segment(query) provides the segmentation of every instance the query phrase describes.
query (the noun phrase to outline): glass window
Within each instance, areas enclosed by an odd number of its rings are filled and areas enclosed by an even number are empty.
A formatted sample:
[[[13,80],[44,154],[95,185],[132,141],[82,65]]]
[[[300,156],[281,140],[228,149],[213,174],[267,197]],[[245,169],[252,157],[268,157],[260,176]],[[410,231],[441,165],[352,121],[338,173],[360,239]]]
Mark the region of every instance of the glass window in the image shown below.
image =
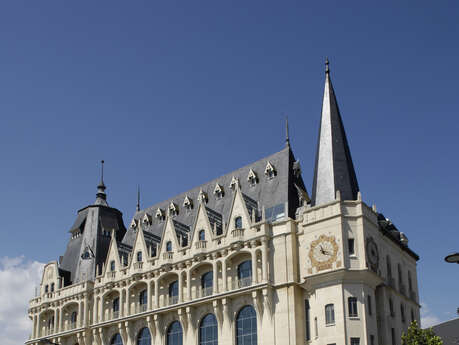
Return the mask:
[[[167,334],[166,345],[183,345],[183,333],[181,324],[177,321],[174,321],[169,327],[167,331]]]
[[[239,287],[241,287],[250,286],[252,282],[252,262],[251,260],[247,260],[239,264],[237,272],[238,273],[238,277]]]
[[[157,255],[157,246],[155,245],[154,244],[151,248],[151,256],[154,257]]]
[[[306,323],[305,327],[306,327],[305,331],[306,339],[307,341],[311,340],[310,325],[310,305],[308,300],[305,300],[305,323]]]
[[[146,305],[147,303],[147,290],[142,290],[141,292],[140,290],[139,297],[139,304],[142,305]]]
[[[360,345],[360,338],[350,338],[350,341],[351,345]]]
[[[241,229],[242,227],[242,217],[238,216],[240,217],[236,217],[235,220],[235,228],[237,229]]]
[[[54,292],[55,287],[55,283],[51,283],[51,292]]]
[[[355,297],[349,297],[348,300],[348,309],[349,317],[356,317],[358,316],[357,303],[357,298]]]
[[[118,312],[119,310],[119,299],[118,297],[113,299],[112,306],[113,312]]]
[[[169,286],[169,298],[170,304],[174,304],[178,302],[178,281],[173,281]]]
[[[370,335],[370,345],[374,345],[374,341],[375,339],[374,335]]]
[[[348,245],[349,255],[354,255],[355,253],[354,244],[354,240],[353,238],[349,238],[348,241]]]
[[[390,279],[392,277],[391,264],[390,257],[388,256],[386,257],[387,271],[387,275]]]
[[[49,287],[47,284],[45,287],[45,293],[48,293],[49,291]]]
[[[238,313],[236,320],[236,345],[257,345],[257,327],[256,312],[252,306],[248,305],[243,307]]]
[[[203,293],[203,296],[207,296],[211,294],[212,294],[213,282],[213,271],[209,271],[209,272],[204,273],[201,278],[201,285]]]
[[[371,295],[368,295],[367,297],[367,301],[368,313],[371,317],[372,314],[372,300]]]
[[[329,304],[325,306],[325,317],[326,323],[327,325],[332,324],[336,323],[335,322],[334,304]]]
[[[110,263],[110,271],[113,271],[111,272],[115,271],[115,262],[113,259]]]
[[[138,334],[137,339],[137,345],[151,345],[151,337],[149,329],[146,327],[144,328],[142,328]]]
[[[218,345],[218,327],[216,317],[212,314],[207,314],[202,320],[199,329],[199,345]]]
[[[400,304],[401,319],[404,324],[406,320],[405,319],[405,309],[403,304]]]
[[[401,286],[403,284],[402,273],[401,265],[400,264],[396,265],[398,266],[398,276],[399,286]]]
[[[123,342],[121,337],[119,333],[116,333],[112,338],[110,342],[110,345],[123,345]]]
[[[205,232],[204,230],[200,230],[199,233],[199,241],[204,241],[205,239]]]
[[[392,341],[392,345],[396,345],[395,333],[395,329],[393,328],[391,328],[391,335]]]
[[[166,250],[167,252],[171,252],[172,250],[172,242],[170,241],[169,240],[166,244]]]
[[[389,300],[389,306],[390,314],[392,317],[395,316],[394,308],[393,303],[393,301],[390,297]]]
[[[72,311],[71,318],[71,323],[76,323],[77,321],[77,313],[75,310],[73,313]]]
[[[137,253],[137,262],[141,262],[142,260],[142,253],[143,252],[139,251]]]

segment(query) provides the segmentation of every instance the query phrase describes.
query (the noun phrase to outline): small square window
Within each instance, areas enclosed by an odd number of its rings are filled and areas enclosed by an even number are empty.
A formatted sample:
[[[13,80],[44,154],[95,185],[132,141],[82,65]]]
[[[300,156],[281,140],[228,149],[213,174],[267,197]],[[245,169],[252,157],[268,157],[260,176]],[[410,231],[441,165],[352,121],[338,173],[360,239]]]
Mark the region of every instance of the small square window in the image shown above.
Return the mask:
[[[360,338],[350,338],[350,344],[353,345],[360,345]]]

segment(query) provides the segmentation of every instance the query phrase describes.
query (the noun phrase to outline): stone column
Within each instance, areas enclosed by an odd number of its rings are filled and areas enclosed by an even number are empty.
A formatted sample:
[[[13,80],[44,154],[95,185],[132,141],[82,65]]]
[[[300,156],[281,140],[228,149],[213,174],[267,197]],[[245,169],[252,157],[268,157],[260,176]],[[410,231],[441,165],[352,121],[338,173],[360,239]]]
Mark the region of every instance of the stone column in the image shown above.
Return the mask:
[[[148,280],[147,283],[147,310],[151,310],[152,308],[152,301],[151,286],[152,280]]]
[[[53,323],[54,328],[54,332],[55,334],[59,332],[59,322],[58,324],[59,316],[59,308],[56,308],[54,311],[54,325]]]
[[[267,282],[268,280],[268,255],[267,240],[263,240],[262,243],[262,278],[263,282]]]
[[[218,293],[218,267],[216,257],[213,257],[212,268],[213,266],[213,294]]]
[[[223,291],[221,292],[226,292],[227,290],[227,261],[228,260],[224,259],[222,261],[222,280],[223,280],[222,289]]]
[[[157,278],[154,280],[155,288],[154,286],[155,294],[155,308],[159,308],[159,278]]]
[[[254,248],[251,252],[252,270],[252,284],[257,284],[258,282],[257,266],[257,262],[256,251]]]
[[[98,322],[98,313],[99,297],[95,296],[94,298],[93,313],[93,324],[99,323]]]
[[[84,301],[82,301],[84,300],[80,301],[80,310],[78,314],[78,326],[81,327],[83,326],[84,309]]]
[[[183,282],[182,271],[179,271],[178,284],[178,290],[179,288],[178,295],[178,303],[184,302],[183,301]]]
[[[124,289],[121,289],[119,293],[120,294],[119,299],[119,316],[122,317],[124,316]]]
[[[104,310],[103,303],[104,305],[103,297],[100,297],[99,302],[99,322],[102,322],[104,319]]]
[[[187,295],[188,301],[190,301],[192,300],[191,291],[191,270],[189,267],[186,271],[187,289]]]
[[[64,322],[65,317],[64,317],[65,315],[63,307],[61,307],[60,310],[59,328],[60,330],[64,330]]]

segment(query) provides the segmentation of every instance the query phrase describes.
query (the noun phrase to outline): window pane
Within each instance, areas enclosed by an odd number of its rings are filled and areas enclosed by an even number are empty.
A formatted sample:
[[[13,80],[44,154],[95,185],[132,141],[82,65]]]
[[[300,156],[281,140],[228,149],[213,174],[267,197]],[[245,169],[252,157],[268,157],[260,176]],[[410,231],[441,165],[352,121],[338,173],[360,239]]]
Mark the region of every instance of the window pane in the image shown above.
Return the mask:
[[[166,344],[169,345],[183,345],[183,333],[181,324],[177,321],[174,321],[169,327],[167,331],[167,335]]]
[[[199,332],[199,345],[218,345],[218,340],[217,336],[218,330],[217,320],[213,314],[207,314],[203,319],[200,325]]]
[[[236,319],[236,341],[237,345],[257,345],[257,333],[256,312],[252,306],[244,306],[239,312]]]
[[[141,329],[138,335],[137,341],[137,345],[151,345],[151,337],[149,329],[145,327],[146,328]]]

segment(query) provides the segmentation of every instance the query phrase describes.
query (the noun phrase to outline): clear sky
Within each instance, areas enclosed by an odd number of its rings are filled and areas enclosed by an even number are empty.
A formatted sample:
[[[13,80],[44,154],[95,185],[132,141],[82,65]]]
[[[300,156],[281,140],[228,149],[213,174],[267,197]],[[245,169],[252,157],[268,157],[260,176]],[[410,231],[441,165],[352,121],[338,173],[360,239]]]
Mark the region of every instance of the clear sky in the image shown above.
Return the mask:
[[[141,185],[143,208],[277,151],[284,146],[284,113],[289,115],[291,141],[295,155],[301,160],[305,182],[310,192],[323,90],[325,55],[330,59],[332,76],[364,201],[375,205],[408,236],[410,247],[421,256],[418,268],[421,301],[426,319],[443,320],[454,317],[458,302],[459,266],[444,263],[444,256],[459,249],[458,232],[458,114],[459,3],[455,1],[313,2],[299,1],[1,1],[0,10],[0,212],[2,220],[0,255],[11,268],[11,260],[47,262],[63,254],[77,210],[94,201],[101,159],[106,159],[106,181],[109,204],[122,210],[127,225],[135,211],[137,183]]]

